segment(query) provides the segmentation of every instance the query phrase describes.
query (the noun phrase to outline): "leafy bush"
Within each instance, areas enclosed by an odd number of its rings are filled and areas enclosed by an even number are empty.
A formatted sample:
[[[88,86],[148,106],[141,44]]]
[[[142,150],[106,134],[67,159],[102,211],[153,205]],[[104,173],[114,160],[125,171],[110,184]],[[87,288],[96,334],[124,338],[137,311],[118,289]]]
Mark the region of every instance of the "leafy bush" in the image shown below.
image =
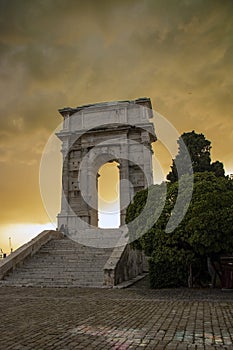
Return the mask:
[[[171,262],[163,258],[159,258],[159,260],[157,256],[152,256],[149,260],[149,270],[150,286],[153,288],[162,288],[173,287],[188,286],[188,275],[186,266],[184,266],[176,261]]]
[[[155,217],[154,213],[160,212],[160,209],[164,194],[164,184],[151,186],[148,191],[148,195],[152,194],[148,202],[149,211],[148,220],[146,216],[139,220],[135,220],[138,214],[138,208],[144,208],[146,200],[146,192],[138,193],[128,208],[127,217],[130,238],[136,238],[134,246],[143,250],[145,254],[151,257],[149,265],[150,269],[151,287],[158,288],[175,286],[196,285],[204,285],[208,283],[207,262],[208,257],[211,261],[219,261],[220,256],[233,253],[233,237],[232,233],[233,221],[233,181],[228,178],[220,177],[215,176],[213,172],[204,172],[200,173],[196,173],[194,179],[194,186],[191,203],[183,219],[173,232],[169,232],[165,229],[169,220],[172,216],[177,197],[179,184],[177,182],[171,183],[167,183],[167,191],[166,200],[162,212],[158,219],[150,226],[151,222]],[[181,197],[185,198],[188,187],[184,186],[179,188]],[[146,234],[140,236],[140,232],[146,227]],[[186,174],[182,177],[184,185],[186,180]],[[134,224],[130,226],[132,218]]]

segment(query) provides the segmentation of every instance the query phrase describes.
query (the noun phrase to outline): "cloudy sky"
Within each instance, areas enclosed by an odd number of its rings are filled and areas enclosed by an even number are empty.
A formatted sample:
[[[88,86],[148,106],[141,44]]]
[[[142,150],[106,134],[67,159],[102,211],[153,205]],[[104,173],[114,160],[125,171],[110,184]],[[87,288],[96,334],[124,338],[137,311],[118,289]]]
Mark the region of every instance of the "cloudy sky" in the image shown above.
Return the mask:
[[[21,227],[20,239],[26,239],[22,232],[27,230],[27,224],[35,227],[49,222],[40,197],[39,184],[39,165],[43,149],[49,136],[62,120],[57,109],[67,106],[74,106],[104,101],[133,99],[145,96],[150,97],[154,108],[171,122],[180,133],[193,130],[204,133],[208,139],[212,141],[212,159],[223,161],[227,173],[233,172],[233,97],[233,0],[88,0],[84,1],[74,0],[0,0],[0,72],[1,108],[0,119],[0,188],[1,198],[0,227],[0,247],[6,249],[8,236],[12,236],[13,243],[18,244],[17,225]],[[170,163],[164,160],[164,165],[167,171]],[[158,145],[157,152],[162,154],[162,147]]]

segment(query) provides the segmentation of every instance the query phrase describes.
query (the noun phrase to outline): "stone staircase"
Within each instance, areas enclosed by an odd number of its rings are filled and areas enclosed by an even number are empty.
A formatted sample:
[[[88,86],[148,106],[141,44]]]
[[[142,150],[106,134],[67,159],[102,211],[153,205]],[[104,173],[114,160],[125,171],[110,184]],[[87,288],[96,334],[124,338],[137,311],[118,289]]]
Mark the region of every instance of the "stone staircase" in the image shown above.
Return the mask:
[[[84,246],[74,241],[64,237],[65,238],[52,239],[41,247],[35,254],[25,259],[23,263],[15,268],[12,272],[5,276],[3,280],[0,281],[0,285],[23,286],[56,287],[102,287],[104,284],[104,267],[114,249],[106,248],[96,248]]]

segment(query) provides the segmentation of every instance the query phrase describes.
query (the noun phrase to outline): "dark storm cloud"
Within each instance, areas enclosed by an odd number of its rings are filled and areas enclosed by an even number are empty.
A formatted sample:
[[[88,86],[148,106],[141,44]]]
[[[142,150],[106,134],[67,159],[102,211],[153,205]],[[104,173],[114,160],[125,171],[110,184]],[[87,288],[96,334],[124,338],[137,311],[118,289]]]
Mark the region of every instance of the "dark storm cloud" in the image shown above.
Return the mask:
[[[26,174],[38,173],[38,166],[42,150],[48,136],[61,121],[57,112],[58,108],[108,100],[129,99],[147,95],[152,98],[154,108],[170,120],[180,132],[194,130],[202,132],[212,141],[214,158],[224,161],[229,169],[233,169],[232,161],[233,133],[232,99],[233,51],[233,2],[229,0],[133,0],[123,1],[33,0],[24,0],[18,1],[0,0],[0,89],[1,95],[0,118],[0,158],[2,175],[5,183],[14,163],[17,172],[17,164],[24,165]],[[12,197],[4,195],[9,211],[12,204]],[[32,182],[28,182],[27,193],[33,193]],[[38,196],[35,205],[39,207]]]

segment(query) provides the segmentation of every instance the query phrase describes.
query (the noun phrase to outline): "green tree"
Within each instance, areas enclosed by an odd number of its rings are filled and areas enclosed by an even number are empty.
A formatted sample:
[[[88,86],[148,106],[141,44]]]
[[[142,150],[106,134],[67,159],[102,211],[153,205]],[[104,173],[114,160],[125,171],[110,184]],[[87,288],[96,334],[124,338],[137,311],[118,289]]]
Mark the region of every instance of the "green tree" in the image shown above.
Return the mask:
[[[218,177],[223,177],[225,175],[224,166],[223,168],[223,163],[222,163],[218,161],[215,161],[217,162],[213,162],[211,165],[211,167],[210,171],[214,172],[214,174]]]
[[[177,141],[178,145],[178,153],[176,157],[172,160],[171,170],[167,176],[167,180],[174,182],[178,181],[178,175],[177,168],[180,170],[179,177],[185,174],[191,174],[192,170],[194,173],[199,172],[210,171],[214,172],[218,176],[224,176],[224,171],[223,164],[218,161],[211,164],[210,149],[211,151],[211,142],[205,138],[204,134],[198,134],[193,131],[191,132],[183,133]],[[192,168],[188,169],[184,166],[188,164],[187,159],[187,149],[191,159],[191,164]]]
[[[171,215],[176,202],[178,191],[178,183],[176,182],[167,184],[167,192],[165,204],[162,212],[159,218],[149,230],[139,239],[133,245],[144,250],[146,254],[150,256],[150,278],[152,287],[158,287],[187,285],[191,286],[194,279],[201,276],[207,269],[207,257],[214,261],[218,260],[222,254],[233,254],[233,181],[228,178],[215,176],[214,172],[204,172],[202,173],[196,173],[194,177],[194,188],[191,202],[185,217],[175,230],[171,233],[166,232],[166,227]],[[129,205],[126,218],[127,222],[133,221],[146,202],[146,191],[137,194],[134,201]],[[184,184],[182,187],[182,194],[185,198],[187,188]],[[151,201],[150,206],[156,210],[158,203]],[[159,191],[158,185],[152,186],[154,191]],[[188,175],[184,175],[183,182],[188,181]],[[132,230],[139,229],[134,227]]]

